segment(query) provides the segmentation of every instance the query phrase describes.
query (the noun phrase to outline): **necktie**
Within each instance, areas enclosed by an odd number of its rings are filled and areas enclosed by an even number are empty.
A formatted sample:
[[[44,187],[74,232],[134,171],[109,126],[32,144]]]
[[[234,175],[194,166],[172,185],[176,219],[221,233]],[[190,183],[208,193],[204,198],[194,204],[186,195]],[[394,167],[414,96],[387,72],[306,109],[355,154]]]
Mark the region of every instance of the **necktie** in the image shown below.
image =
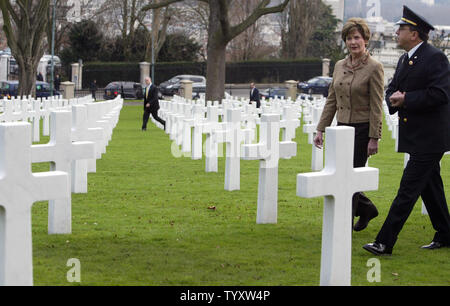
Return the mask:
[[[406,52],[406,55],[405,55],[401,65],[399,73],[400,75],[407,69],[409,60],[408,54]]]

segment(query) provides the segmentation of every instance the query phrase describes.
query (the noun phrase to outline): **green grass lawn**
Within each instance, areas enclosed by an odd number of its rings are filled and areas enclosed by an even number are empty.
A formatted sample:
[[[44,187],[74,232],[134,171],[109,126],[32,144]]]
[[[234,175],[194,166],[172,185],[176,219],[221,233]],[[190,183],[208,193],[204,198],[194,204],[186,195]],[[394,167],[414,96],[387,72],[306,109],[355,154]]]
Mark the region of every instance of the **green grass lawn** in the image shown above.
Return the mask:
[[[33,207],[33,256],[35,285],[250,285],[319,285],[323,198],[307,199],[296,197],[296,174],[310,171],[311,147],[300,127],[297,131],[298,157],[279,161],[278,224],[256,225],[256,213],[259,161],[241,161],[241,191],[224,191],[224,158],[219,159],[219,173],[205,173],[205,159],[195,161],[185,157],[175,158],[171,153],[172,142],[164,132],[150,123],[147,132],[141,132],[142,106],[124,106],[106,154],[97,163],[97,172],[88,175],[88,194],[72,194],[72,208],[73,222],[71,235],[47,235],[47,202],[36,203]],[[370,159],[369,165],[380,169],[379,191],[366,193],[378,207],[380,215],[370,223],[366,230],[353,233],[352,250],[352,285],[450,285],[450,248],[430,251],[419,247],[430,242],[434,234],[429,217],[421,215],[421,200],[416,206],[399,237],[392,257],[379,257],[381,264],[381,283],[369,283],[366,276],[369,269],[366,262],[374,256],[362,249],[362,245],[373,241],[385,219],[392,201],[396,194],[403,169],[403,154],[394,153],[394,142],[385,126],[379,154]],[[65,265],[70,258],[78,258],[81,264],[81,283],[69,283],[65,277],[70,268]],[[442,172],[448,201],[450,186],[450,155],[442,160]],[[39,163],[33,167],[34,171],[47,171],[48,165]]]

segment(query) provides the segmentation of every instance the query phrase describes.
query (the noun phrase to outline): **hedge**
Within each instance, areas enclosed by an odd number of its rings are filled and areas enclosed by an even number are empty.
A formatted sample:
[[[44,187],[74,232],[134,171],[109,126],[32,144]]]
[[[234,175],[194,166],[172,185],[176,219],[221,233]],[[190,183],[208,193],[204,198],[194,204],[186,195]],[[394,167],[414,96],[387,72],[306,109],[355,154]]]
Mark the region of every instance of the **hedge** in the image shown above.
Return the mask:
[[[226,64],[226,84],[237,84],[254,82],[259,83],[281,83],[287,80],[294,80],[303,81],[318,75],[322,75],[322,61],[319,59],[305,59],[288,61],[278,60],[235,62]],[[83,88],[88,88],[90,83],[96,78],[99,87],[103,87],[113,81],[140,81],[140,72],[139,63],[119,62],[93,62],[89,63],[84,63],[83,74]],[[169,63],[155,63],[155,83],[159,84],[171,78],[176,75],[187,74],[201,75],[206,76],[206,62],[173,62]]]

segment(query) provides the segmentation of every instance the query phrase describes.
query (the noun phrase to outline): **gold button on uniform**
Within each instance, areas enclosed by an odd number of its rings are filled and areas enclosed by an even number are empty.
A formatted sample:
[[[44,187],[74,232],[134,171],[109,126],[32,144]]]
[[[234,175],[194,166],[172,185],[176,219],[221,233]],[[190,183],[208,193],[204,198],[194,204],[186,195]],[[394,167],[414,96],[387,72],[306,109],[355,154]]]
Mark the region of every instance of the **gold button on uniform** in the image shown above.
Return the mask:
[[[402,120],[406,123],[407,122],[407,118],[405,118]]]

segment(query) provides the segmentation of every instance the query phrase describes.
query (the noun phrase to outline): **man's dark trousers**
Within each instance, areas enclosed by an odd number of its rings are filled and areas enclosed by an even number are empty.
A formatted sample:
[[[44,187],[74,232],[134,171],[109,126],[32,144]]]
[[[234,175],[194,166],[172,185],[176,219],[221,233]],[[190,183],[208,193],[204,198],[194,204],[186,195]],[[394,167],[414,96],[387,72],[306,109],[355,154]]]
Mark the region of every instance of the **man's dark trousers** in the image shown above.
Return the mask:
[[[145,130],[147,126],[147,124],[150,116],[151,114],[153,118],[164,126],[165,129],[165,121],[158,116],[158,110],[156,109],[157,110],[153,109],[151,112],[150,108],[146,108],[144,111],[143,118],[143,122],[142,129]]]
[[[420,196],[421,196],[430,217],[433,227],[436,231],[433,241],[437,241],[445,243],[450,243],[450,221],[447,203],[446,202],[443,183],[440,173],[440,161],[443,157],[443,153],[419,153],[412,154],[404,170],[397,195],[391,207],[387,218],[376,239],[377,242],[382,243],[391,248],[393,247],[402,228],[412,211],[415,204]]]

